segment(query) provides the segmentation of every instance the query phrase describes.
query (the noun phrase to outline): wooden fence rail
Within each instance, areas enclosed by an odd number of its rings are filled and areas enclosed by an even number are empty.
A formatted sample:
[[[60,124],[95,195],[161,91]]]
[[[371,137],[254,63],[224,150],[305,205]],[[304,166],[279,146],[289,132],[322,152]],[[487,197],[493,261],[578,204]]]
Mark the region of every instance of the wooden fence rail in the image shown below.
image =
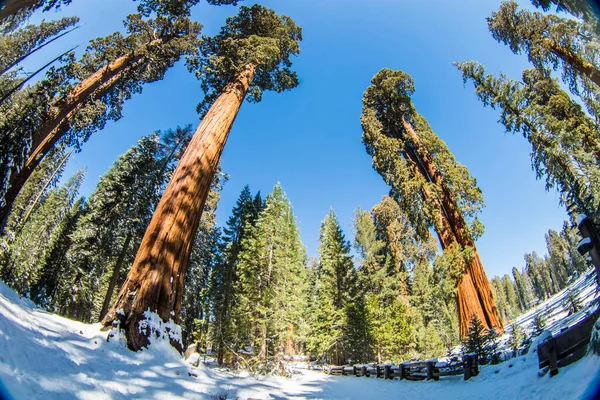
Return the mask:
[[[327,374],[334,375],[352,375],[358,377],[367,377],[374,376],[375,378],[409,380],[438,380],[443,376],[449,376],[464,375],[464,379],[467,380],[474,376],[478,375],[478,364],[476,355],[464,355],[462,362],[452,364],[438,363],[435,361],[423,361],[403,363],[399,365],[377,364],[346,366],[330,366],[323,369]]]
[[[596,321],[600,316],[600,308],[574,325],[556,335],[552,336],[540,344],[537,349],[540,369],[549,367],[551,377],[558,373],[558,368],[570,364],[585,355],[586,347],[590,340],[593,327]]]

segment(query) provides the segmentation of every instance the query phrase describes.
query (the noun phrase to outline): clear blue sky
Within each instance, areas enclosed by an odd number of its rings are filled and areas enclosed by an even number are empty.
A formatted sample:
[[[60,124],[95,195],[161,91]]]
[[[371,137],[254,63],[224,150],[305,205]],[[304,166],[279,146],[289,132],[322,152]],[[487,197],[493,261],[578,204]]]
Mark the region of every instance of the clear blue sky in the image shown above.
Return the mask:
[[[472,86],[464,87],[459,72],[451,63],[471,59],[481,62],[493,73],[503,72],[518,79],[522,70],[529,67],[525,58],[513,55],[505,46],[494,41],[488,31],[485,18],[500,5],[500,1],[392,0],[266,0],[261,3],[291,17],[305,30],[301,55],[293,61],[301,81],[299,87],[284,94],[267,93],[260,104],[244,104],[233,128],[222,159],[223,168],[230,178],[223,191],[217,216],[219,224],[224,224],[243,186],[247,184],[266,195],[279,180],[292,202],[309,255],[316,255],[320,223],[330,208],[334,209],[348,238],[353,239],[352,216],[357,207],[370,210],[389,190],[375,171],[361,141],[360,113],[362,95],[374,75],[383,67],[405,70],[415,79],[416,91],[413,100],[419,112],[427,118],[434,130],[447,144],[458,160],[469,168],[481,187],[487,205],[481,216],[487,230],[477,244],[488,276],[509,273],[512,266],[523,267],[523,253],[534,250],[545,254],[544,234],[550,228],[559,229],[567,216],[555,192],[545,192],[543,181],[537,181],[530,165],[528,144],[524,138],[506,134],[497,122],[498,114],[482,105],[475,97]],[[69,163],[67,173],[86,166],[88,171],[83,193],[88,195],[115,159],[142,136],[156,130],[199,122],[194,108],[203,96],[195,78],[180,63],[168,72],[164,81],[148,85],[124,106],[124,118],[97,133]],[[75,44],[85,45],[89,38],[106,35],[122,27],[121,21],[138,4],[125,0],[75,0],[62,11],[66,15],[79,15],[85,26],[25,64],[30,70]],[[204,24],[206,34],[216,33],[226,16],[236,14],[236,7],[216,7],[203,3],[193,9],[193,18]],[[56,18],[56,13],[44,13],[43,18]],[[522,6],[530,8],[529,2],[521,1]]]

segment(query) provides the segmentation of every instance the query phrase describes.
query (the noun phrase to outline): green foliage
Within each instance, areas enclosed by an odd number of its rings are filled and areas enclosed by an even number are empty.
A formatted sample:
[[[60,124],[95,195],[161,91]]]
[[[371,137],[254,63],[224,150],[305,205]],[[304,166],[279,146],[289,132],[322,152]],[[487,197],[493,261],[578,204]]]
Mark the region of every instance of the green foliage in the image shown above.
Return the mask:
[[[35,287],[43,272],[43,261],[52,249],[52,240],[56,233],[61,231],[61,223],[69,213],[84,177],[84,171],[79,171],[72,176],[64,186],[52,189],[48,193],[31,212],[29,219],[22,224],[7,241],[7,245],[2,267],[2,279],[21,295],[31,297],[32,287]]]
[[[492,14],[488,21],[488,25],[493,37],[498,41],[507,45],[515,54],[526,53],[530,62],[538,69],[561,70],[563,80],[573,93],[580,96],[587,107],[589,112],[597,118],[600,117],[600,87],[591,80],[590,68],[597,70],[600,48],[597,33],[589,30],[590,26],[575,20],[564,18],[551,14],[544,14],[527,10],[519,10],[516,2],[502,2],[500,9]]]
[[[0,37],[0,54],[2,54],[0,61],[0,76],[8,70],[20,62],[25,57],[33,52],[37,47],[41,46],[68,28],[73,26],[79,22],[79,18],[75,17],[66,17],[57,21],[43,22],[38,25],[29,25],[10,34]]]
[[[199,112],[204,113],[229,83],[236,81],[236,76],[248,66],[256,67],[255,75],[248,91],[248,101],[259,102],[264,91],[269,90],[280,92],[294,88],[299,84],[296,73],[291,70],[292,62],[290,57],[300,53],[299,43],[302,39],[302,30],[290,17],[277,15],[274,11],[257,4],[251,7],[242,6],[237,16],[228,18],[225,25],[215,37],[205,37],[200,45],[200,54],[196,57],[191,57],[188,61],[189,69],[195,71],[206,97],[198,107]]]
[[[296,335],[306,307],[306,283],[305,250],[300,240],[298,228],[291,205],[280,184],[277,184],[266,199],[264,208],[257,218],[256,223],[242,240],[237,269],[238,280],[236,294],[237,298],[236,323],[240,338],[245,340],[238,344],[252,346],[258,365],[261,369],[270,365],[285,354],[289,354],[302,346]]]
[[[319,259],[315,273],[316,277],[314,288],[316,302],[320,305],[315,311],[309,343],[309,349],[312,353],[320,356],[327,352],[328,362],[335,364],[344,363],[349,351],[348,344],[348,332],[358,328],[350,326],[349,322],[347,313],[352,307],[355,280],[354,276],[352,259],[349,253],[350,245],[346,240],[332,209],[321,223],[319,242]]]
[[[532,332],[533,336],[538,336],[544,331],[545,327],[546,329],[547,321],[543,311],[538,313],[536,313],[532,321]]]
[[[522,346],[523,342],[525,339],[525,334],[522,328],[519,324],[515,323],[511,325],[509,332],[509,338],[508,343],[509,347],[513,350],[513,353],[515,357],[519,355],[519,351]]]
[[[255,224],[257,218],[263,207],[259,192],[253,200],[250,189],[246,184],[240,195],[224,230],[222,259],[213,266],[209,279],[211,283],[208,292],[211,303],[211,312],[214,316],[210,336],[217,355],[218,362],[222,364],[225,353],[237,348],[241,340],[235,329],[237,302],[236,290],[238,286],[238,279],[237,266],[239,262],[239,254],[242,248],[241,243]]]
[[[567,307],[569,311],[569,315],[576,313],[582,309],[583,307],[582,303],[577,294],[572,291],[571,289],[567,290],[566,297]]]
[[[484,104],[501,110],[500,122],[505,126],[507,132],[520,133],[532,144],[532,166],[538,178],[545,177],[547,190],[556,187],[561,194],[561,202],[566,205],[570,213],[585,213],[593,218],[596,214],[596,206],[600,199],[600,177],[598,145],[598,135],[594,122],[560,88],[557,82],[551,79],[543,72],[536,70],[526,70],[523,74],[523,82],[512,81],[503,75],[496,77],[485,74],[485,68],[477,62],[455,63],[462,72],[465,82],[470,79],[475,85],[477,96]]]
[[[474,239],[483,233],[483,225],[479,222],[477,215],[483,206],[483,198],[475,180],[464,166],[457,162],[443,141],[433,133],[425,118],[416,112],[410,98],[414,91],[413,79],[405,72],[382,69],[372,80],[372,84],[365,92],[363,99],[363,112],[361,118],[363,130],[363,140],[368,152],[373,158],[373,166],[391,188],[390,194],[399,204],[421,239],[426,241],[429,236],[429,229],[435,225],[440,208],[434,202],[426,199],[423,193],[430,192],[434,198],[442,198],[440,186],[428,181],[418,171],[419,166],[411,155],[411,148],[418,145],[410,140],[402,123],[403,119],[407,119],[415,131],[422,147],[426,149],[441,174],[441,187],[448,191],[468,223],[468,231]]]

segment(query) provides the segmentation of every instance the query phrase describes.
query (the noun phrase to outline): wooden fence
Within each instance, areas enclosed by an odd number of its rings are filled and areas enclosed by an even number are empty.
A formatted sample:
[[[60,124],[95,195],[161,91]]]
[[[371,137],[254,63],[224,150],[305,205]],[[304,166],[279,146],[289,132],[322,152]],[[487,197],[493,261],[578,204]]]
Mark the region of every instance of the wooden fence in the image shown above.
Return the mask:
[[[464,355],[462,362],[450,363],[439,363],[435,361],[423,361],[403,363],[399,365],[377,364],[346,366],[331,366],[323,368],[325,373],[332,375],[352,375],[358,377],[368,377],[372,376],[376,378],[389,379],[399,378],[401,380],[439,380],[440,377],[449,376],[463,375],[465,380],[467,380],[474,376],[478,375],[478,364],[476,355]]]
[[[540,344],[537,349],[540,369],[549,367],[551,377],[558,373],[558,368],[569,364],[584,356],[586,351],[587,345],[590,341],[593,327],[596,321],[600,316],[600,308],[574,325],[549,338]]]

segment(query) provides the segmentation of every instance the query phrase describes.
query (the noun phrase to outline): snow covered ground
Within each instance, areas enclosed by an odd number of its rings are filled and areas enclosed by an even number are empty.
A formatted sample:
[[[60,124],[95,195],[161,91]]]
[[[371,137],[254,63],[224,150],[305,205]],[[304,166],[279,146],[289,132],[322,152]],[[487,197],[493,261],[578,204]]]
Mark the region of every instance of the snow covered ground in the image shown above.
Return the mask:
[[[439,382],[387,381],[372,378],[340,377],[328,376],[316,371],[301,370],[293,379],[270,377],[258,379],[242,375],[236,375],[202,365],[197,368],[191,367],[167,344],[161,343],[151,346],[150,350],[132,353],[116,338],[107,343],[107,333],[99,330],[99,324],[89,325],[69,320],[38,309],[30,301],[21,298],[0,281],[0,380],[14,399],[111,399],[128,398],[151,399],[210,399],[228,392],[229,398],[250,399],[318,398],[329,399],[452,399],[459,398],[495,400],[511,399],[578,399],[590,385],[600,384],[599,379],[592,383],[600,365],[600,357],[590,356],[562,369],[556,377],[539,376],[537,353],[532,353],[495,366],[482,367],[480,375],[464,382],[462,377],[442,378]],[[562,293],[537,308],[550,310],[553,316],[552,325],[559,329],[564,323],[558,323],[562,308]],[[588,302],[597,295],[589,277],[584,276],[575,284],[581,297]],[[517,321],[525,326],[529,323],[532,313],[528,313]]]

